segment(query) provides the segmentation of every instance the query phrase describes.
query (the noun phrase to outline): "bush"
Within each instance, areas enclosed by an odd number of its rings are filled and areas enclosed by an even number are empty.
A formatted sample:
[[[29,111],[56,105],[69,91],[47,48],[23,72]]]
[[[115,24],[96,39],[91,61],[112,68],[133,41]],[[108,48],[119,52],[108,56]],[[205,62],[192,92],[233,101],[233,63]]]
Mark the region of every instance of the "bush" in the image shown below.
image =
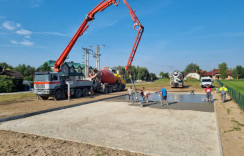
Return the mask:
[[[15,87],[14,82],[14,78],[4,75],[0,75],[0,93],[11,92],[13,91]]]

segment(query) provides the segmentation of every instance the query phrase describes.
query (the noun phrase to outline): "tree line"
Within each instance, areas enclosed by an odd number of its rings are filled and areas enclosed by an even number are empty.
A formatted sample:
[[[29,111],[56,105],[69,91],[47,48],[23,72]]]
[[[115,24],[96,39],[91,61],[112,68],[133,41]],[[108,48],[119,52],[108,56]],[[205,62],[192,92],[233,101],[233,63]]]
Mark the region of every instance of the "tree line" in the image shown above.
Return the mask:
[[[33,81],[34,77],[34,73],[37,71],[51,71],[51,69],[46,62],[43,65],[36,69],[35,67],[29,65],[21,64],[15,67],[14,67],[10,65],[5,62],[1,62],[0,65],[0,74],[5,70],[9,71],[11,70],[15,70],[22,74],[24,76],[24,80],[27,81]],[[3,92],[7,92],[20,91],[24,90],[29,86],[24,85],[22,81],[14,79],[15,78],[5,75],[0,75],[0,93]]]
[[[125,71],[125,67],[123,66],[117,66],[116,68],[121,70],[124,75],[125,73],[125,77],[128,83],[129,81],[130,83],[130,79],[129,74],[131,74],[131,77],[133,81],[137,80],[148,81],[153,81],[157,79],[157,77],[155,73],[150,73],[148,69],[146,67],[132,66],[131,65],[130,71]]]

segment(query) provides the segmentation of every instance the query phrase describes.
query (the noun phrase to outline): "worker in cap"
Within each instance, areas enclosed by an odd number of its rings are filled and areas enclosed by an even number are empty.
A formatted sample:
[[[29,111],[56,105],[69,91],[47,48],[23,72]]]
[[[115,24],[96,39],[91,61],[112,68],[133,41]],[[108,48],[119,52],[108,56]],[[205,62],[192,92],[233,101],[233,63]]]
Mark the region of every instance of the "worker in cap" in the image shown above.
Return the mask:
[[[209,103],[211,103],[211,94],[212,90],[208,84],[207,87],[205,90],[206,95]]]

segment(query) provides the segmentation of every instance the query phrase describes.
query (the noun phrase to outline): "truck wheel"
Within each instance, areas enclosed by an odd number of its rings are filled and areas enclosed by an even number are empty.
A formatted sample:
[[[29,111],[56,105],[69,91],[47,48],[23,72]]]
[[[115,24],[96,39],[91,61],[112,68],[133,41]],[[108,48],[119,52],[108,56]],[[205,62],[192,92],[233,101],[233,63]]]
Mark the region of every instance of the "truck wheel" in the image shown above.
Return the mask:
[[[54,99],[55,97],[55,101],[56,99],[57,101],[63,99],[63,92],[59,90],[55,93]]]
[[[203,85],[201,85],[201,88],[203,88]]]
[[[82,90],[78,88],[79,89],[76,89],[75,93],[75,97],[78,98],[80,98],[82,95]]]
[[[109,87],[108,92],[111,93],[113,92],[113,88],[111,87]]]
[[[108,89],[109,88],[105,87],[104,92],[104,94],[107,94],[108,93]]]
[[[41,96],[40,97],[42,100],[46,100],[50,97],[45,96]]]
[[[84,88],[83,91],[83,95],[84,97],[88,96],[88,94],[89,90],[86,88]]]
[[[126,90],[125,89],[125,85],[122,85],[122,91]]]

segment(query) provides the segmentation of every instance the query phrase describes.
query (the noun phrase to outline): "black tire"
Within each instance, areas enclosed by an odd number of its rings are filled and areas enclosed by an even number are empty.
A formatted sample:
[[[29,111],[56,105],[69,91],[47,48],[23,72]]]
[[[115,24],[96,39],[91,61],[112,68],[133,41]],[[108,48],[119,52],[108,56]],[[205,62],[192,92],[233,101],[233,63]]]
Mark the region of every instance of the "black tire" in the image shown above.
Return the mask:
[[[111,93],[113,92],[113,88],[111,87],[109,87],[108,92]]]
[[[201,88],[203,88],[203,85],[201,85]]]
[[[89,90],[86,88],[84,88],[83,91],[83,95],[84,97],[88,96],[88,94]]]
[[[108,89],[109,88],[105,87],[104,92],[104,94],[108,94]]]
[[[124,91],[125,89],[125,85],[122,85],[122,90],[120,91]]]
[[[42,100],[46,100],[50,97],[45,96],[41,96],[40,97]]]
[[[79,87],[78,89],[76,89],[75,93],[75,97],[78,98],[80,98],[82,95],[82,91]]]
[[[57,90],[59,91],[56,91],[54,96],[55,100],[58,100],[56,101],[61,100],[62,100],[64,96],[63,92],[61,90]]]
[[[116,86],[116,92],[120,91],[120,87],[117,83]]]

